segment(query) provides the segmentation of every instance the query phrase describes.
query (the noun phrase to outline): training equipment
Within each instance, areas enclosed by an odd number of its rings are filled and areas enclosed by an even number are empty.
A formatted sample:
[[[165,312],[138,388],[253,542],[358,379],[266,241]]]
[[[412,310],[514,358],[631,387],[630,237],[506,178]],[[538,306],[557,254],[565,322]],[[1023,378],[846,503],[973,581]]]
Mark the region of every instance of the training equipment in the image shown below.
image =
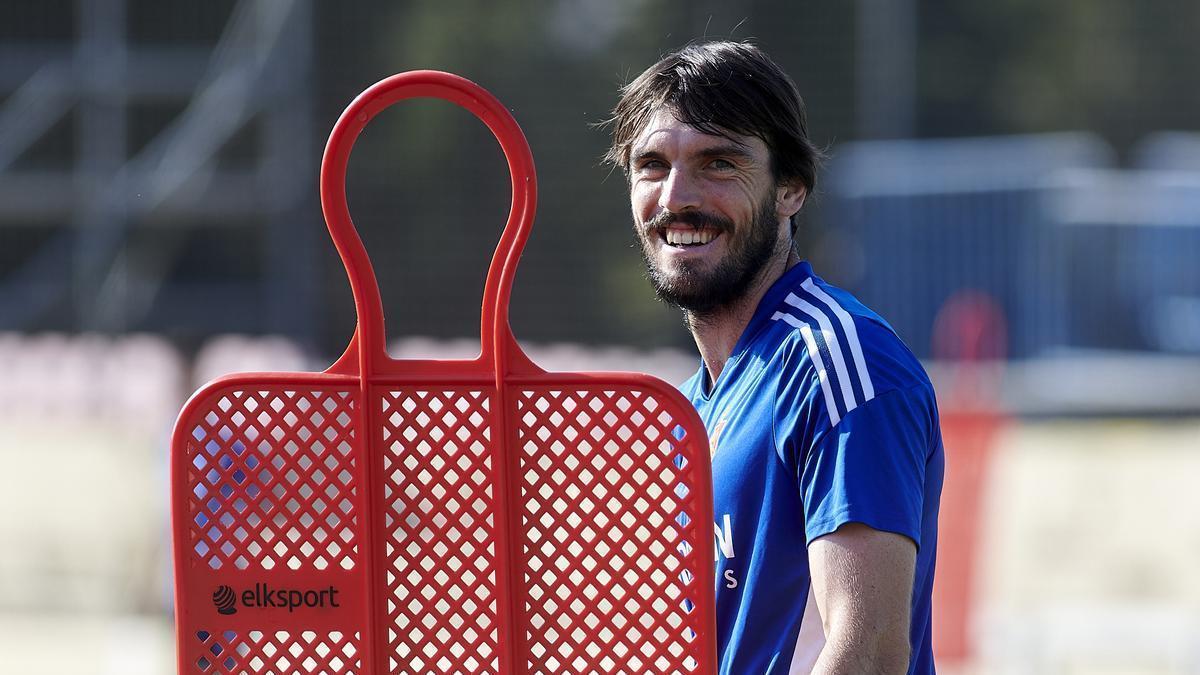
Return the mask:
[[[172,441],[171,474],[179,673],[505,673],[715,673],[711,478],[707,438],[693,407],[668,384],[641,374],[543,372],[524,355],[508,325],[508,303],[516,266],[532,225],[537,194],[531,153],[518,124],[494,97],[470,81],[447,73],[416,71],[390,77],[365,90],[344,112],[329,137],[321,170],[321,200],[328,228],[348,273],[359,318],[346,353],[323,373],[246,373],[219,378],[194,394],[180,413]],[[482,307],[480,355],[465,361],[393,360],[386,353],[382,305],[373,269],[348,213],[344,177],[354,140],[372,117],[398,101],[416,97],[442,98],[466,108],[487,124],[504,151],[512,178],[512,209],[488,271]]]

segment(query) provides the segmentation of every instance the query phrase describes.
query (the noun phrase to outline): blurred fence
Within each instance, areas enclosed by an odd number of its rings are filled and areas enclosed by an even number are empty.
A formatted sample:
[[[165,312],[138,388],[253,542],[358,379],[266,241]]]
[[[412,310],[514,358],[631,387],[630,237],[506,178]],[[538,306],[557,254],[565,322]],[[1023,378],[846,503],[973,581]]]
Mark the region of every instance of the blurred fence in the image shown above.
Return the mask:
[[[0,10],[0,289],[0,330],[151,331],[179,337],[211,335],[211,331],[311,332],[310,297],[316,291],[305,266],[317,231],[293,226],[305,213],[316,168],[311,150],[311,3],[306,0],[201,3],[178,7],[117,0],[66,3],[6,3]]]
[[[358,68],[353,83],[332,63],[358,65],[343,45],[315,28],[335,14],[363,18],[368,9],[338,12],[309,1],[225,0],[173,9],[127,0],[4,5],[0,16],[0,329],[158,333],[194,346],[217,332],[280,333],[326,349],[340,348],[332,297],[348,312],[340,269],[321,237],[312,188],[321,129],[356,87],[385,72],[378,63]],[[1010,327],[1008,355],[1016,360],[1094,349],[1139,354],[1200,355],[1200,206],[1200,134],[1164,133],[1149,135],[1130,155],[1134,168],[1117,170],[1117,156],[1105,141],[1084,132],[974,139],[862,142],[839,145],[830,169],[828,210],[821,215],[843,245],[820,271],[853,290],[892,322],[919,355],[929,356],[932,319],[949,296],[966,287],[989,294],[1002,306]],[[539,146],[539,136],[568,133],[561,118],[548,115],[564,105],[600,115],[613,96],[610,85],[593,75],[587,81],[604,103],[532,97],[545,86],[509,89],[544,160],[543,219],[574,226],[539,229],[519,278],[515,321],[534,338],[688,344],[673,315],[654,312],[628,243],[619,196],[603,201],[602,173],[573,173],[592,164],[604,133]],[[422,122],[438,142],[421,150],[406,133],[377,137],[378,158],[360,157],[378,177],[363,186],[364,235],[381,252],[405,252],[404,264],[379,266],[384,295],[430,306],[427,333],[455,336],[475,320],[470,305],[438,300],[477,296],[475,241],[461,238],[468,229],[492,242],[489,229],[446,227],[478,216],[446,207],[464,200],[438,189],[468,175],[475,201],[504,200],[477,171],[487,139],[471,136],[460,159],[451,162],[460,128]],[[436,257],[454,274],[405,276],[409,261]],[[370,221],[398,211],[429,225],[420,232]],[[428,66],[426,55],[412,54],[386,68]],[[417,191],[439,194],[420,210],[411,204]],[[480,66],[476,74],[503,86],[507,79]],[[818,100],[833,92],[813,83]],[[572,175],[569,191],[555,180]],[[396,162],[398,149],[416,160]],[[378,196],[404,193],[394,204]],[[386,23],[408,25],[389,13]]]
[[[1141,169],[1115,170],[1113,154],[1101,140],[1082,133],[1006,138],[852,143],[839,148],[831,174],[831,222],[846,230],[853,247],[843,253],[860,273],[847,281],[867,304],[887,318],[920,356],[929,356],[933,321],[939,309],[957,290],[972,289],[990,294],[1002,307],[1010,325],[1009,353],[1014,359],[1043,356],[1068,350],[1108,350],[1200,354],[1200,236],[1200,144],[1193,140],[1194,155],[1182,153],[1183,144],[1155,139]]]
[[[862,142],[839,146],[831,167],[826,210],[830,238],[837,240],[825,271],[887,319],[920,357],[930,359],[934,319],[951,298],[965,290],[983,292],[999,306],[1008,326],[1006,357],[1011,360],[1003,397],[1010,410],[1033,413],[1195,412],[1200,406],[1196,374],[1200,362],[1200,234],[1200,135],[1174,133],[1151,136],[1139,148],[1136,168],[1116,169],[1114,152],[1100,139],[1085,133],[947,140]]]

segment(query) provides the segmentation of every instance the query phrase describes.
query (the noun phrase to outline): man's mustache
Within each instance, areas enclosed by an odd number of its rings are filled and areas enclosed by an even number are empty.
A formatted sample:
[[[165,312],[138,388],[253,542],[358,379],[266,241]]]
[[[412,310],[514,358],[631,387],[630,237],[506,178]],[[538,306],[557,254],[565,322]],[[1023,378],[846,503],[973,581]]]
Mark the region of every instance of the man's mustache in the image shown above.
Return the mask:
[[[683,224],[688,225],[695,229],[710,228],[716,229],[722,232],[729,232],[733,230],[733,223],[729,219],[699,211],[691,211],[673,212],[664,210],[658,214],[644,225],[643,229],[647,231],[662,229],[674,224]]]

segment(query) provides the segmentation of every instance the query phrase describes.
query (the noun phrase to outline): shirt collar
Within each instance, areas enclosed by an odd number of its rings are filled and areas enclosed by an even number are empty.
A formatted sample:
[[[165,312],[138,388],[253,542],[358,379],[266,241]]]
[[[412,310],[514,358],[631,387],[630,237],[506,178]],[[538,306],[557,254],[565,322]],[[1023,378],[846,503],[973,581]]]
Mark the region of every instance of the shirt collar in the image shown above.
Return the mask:
[[[739,358],[760,331],[770,320],[786,295],[808,278],[815,276],[808,261],[801,261],[785,271],[768,289],[761,299],[755,311],[735,345],[725,365],[726,370],[733,361]],[[700,369],[700,390],[706,399],[713,389],[707,369],[701,360]]]
[[[805,279],[814,276],[811,266],[807,261],[800,261],[782,274],[768,289],[761,299],[755,311],[734,348],[733,354],[737,354],[744,350],[746,345],[771,318],[782,303],[787,294],[802,284]]]

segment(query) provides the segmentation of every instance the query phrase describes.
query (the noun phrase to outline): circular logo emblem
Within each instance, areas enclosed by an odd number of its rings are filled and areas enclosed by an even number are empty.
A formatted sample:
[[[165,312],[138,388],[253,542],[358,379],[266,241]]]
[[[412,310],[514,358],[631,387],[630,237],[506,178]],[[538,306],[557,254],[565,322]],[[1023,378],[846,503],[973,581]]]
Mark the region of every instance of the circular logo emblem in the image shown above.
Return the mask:
[[[236,613],[236,598],[233,590],[230,586],[222,585],[216,589],[212,595],[213,602],[216,607],[219,614],[226,615],[231,615]]]

